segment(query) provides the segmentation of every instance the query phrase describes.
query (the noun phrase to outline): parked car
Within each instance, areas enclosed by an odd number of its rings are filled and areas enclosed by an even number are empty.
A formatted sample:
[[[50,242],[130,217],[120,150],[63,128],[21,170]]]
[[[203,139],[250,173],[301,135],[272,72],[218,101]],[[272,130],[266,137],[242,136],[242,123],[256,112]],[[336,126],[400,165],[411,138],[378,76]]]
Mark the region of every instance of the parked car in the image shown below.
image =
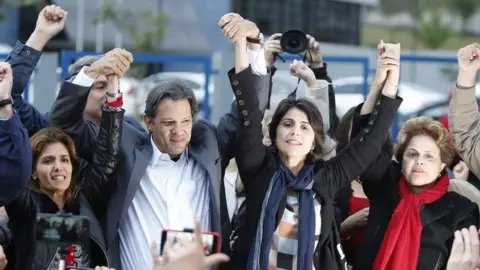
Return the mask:
[[[399,95],[405,98],[399,109],[399,114],[403,117],[402,118],[430,105],[444,100],[447,98],[447,94],[439,91],[435,91],[424,86],[411,82],[400,81],[399,86]],[[364,78],[360,76],[349,77],[333,80],[333,84],[335,89],[335,93],[337,106],[337,113],[340,117],[352,107],[355,106],[364,101],[363,88]],[[369,80],[369,88],[371,81],[371,77]]]
[[[198,104],[199,104],[200,108],[204,102],[205,94],[205,73],[189,72],[162,72],[160,73],[154,74],[147,77],[142,80],[142,95],[141,100],[145,100],[147,93],[148,95],[149,90],[162,81],[176,79],[180,79],[184,81],[193,91]],[[209,91],[210,97],[212,97],[214,93],[214,85],[213,76],[210,76]],[[213,98],[210,98],[209,100],[211,108],[213,102]],[[141,109],[143,113],[143,105]]]
[[[443,101],[437,102],[426,107],[411,114],[410,117],[427,116],[429,116],[435,119],[438,119],[442,117],[447,116],[449,111],[450,99],[444,99]],[[479,97],[477,93],[477,104],[480,104],[480,95]]]
[[[138,106],[143,103],[138,99],[140,98],[138,89],[140,85],[140,81],[134,78],[130,77],[122,77],[120,80],[120,90],[123,94],[123,107],[125,110],[125,114],[128,116],[134,117],[138,116]]]

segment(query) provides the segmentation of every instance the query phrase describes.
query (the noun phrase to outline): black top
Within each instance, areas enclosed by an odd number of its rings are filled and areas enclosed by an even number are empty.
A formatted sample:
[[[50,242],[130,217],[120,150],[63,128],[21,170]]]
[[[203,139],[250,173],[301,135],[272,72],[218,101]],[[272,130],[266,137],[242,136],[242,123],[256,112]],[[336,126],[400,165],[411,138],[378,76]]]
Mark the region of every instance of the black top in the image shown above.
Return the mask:
[[[433,203],[425,205],[421,211],[421,218],[423,226],[421,238],[419,258],[417,268],[419,270],[430,270],[445,269],[452,245],[454,233],[457,229],[467,228],[471,225],[479,226],[479,210],[477,205],[466,198],[454,192],[447,192],[443,197]],[[372,266],[385,234],[391,217],[400,200],[398,182],[402,175],[400,163],[392,161],[392,155],[383,150],[377,157],[368,170],[363,173],[360,178],[365,192],[370,201],[369,218],[365,234],[365,241],[358,255],[357,260],[353,267],[354,270],[371,270]],[[357,112],[354,118],[352,129],[352,137],[361,132],[368,126],[370,115],[361,115]]]
[[[350,183],[357,176],[361,174],[378,155],[402,100],[398,98],[394,99],[382,96],[374,109],[378,112],[371,117],[370,129],[362,131],[351,143],[347,148],[329,161],[318,160],[315,164],[315,172],[314,189],[322,206],[321,217],[322,221],[320,238],[314,254],[314,264],[317,269],[345,269],[345,263],[338,250],[341,249],[338,234],[335,228],[333,204],[333,197],[338,189]],[[245,226],[242,227],[237,240],[233,245],[230,265],[230,269],[245,269],[249,254],[260,217],[263,202],[271,181],[272,177],[279,166],[275,152],[268,151],[262,143],[262,114],[258,109],[258,101],[251,89],[251,82],[247,78],[232,85],[239,108],[243,117],[243,128],[237,129],[236,158],[239,172],[245,188],[246,198],[246,210],[248,214],[244,218]],[[286,201],[286,189],[284,199],[280,205],[277,217],[277,225],[283,212]]]

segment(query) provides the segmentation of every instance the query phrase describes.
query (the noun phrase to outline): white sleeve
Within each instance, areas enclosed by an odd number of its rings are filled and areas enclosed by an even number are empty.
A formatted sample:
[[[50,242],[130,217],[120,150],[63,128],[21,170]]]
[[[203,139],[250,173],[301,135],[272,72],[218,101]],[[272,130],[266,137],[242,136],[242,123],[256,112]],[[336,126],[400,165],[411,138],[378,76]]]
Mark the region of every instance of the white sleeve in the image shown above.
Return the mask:
[[[95,79],[93,79],[86,74],[87,66],[84,66],[71,83],[84,87],[91,87],[95,81]]]
[[[259,51],[249,50],[251,49],[247,48],[247,55],[252,69],[252,73],[256,75],[267,75],[267,71],[265,57],[263,48]]]
[[[314,88],[308,88],[303,80],[301,80],[299,86],[297,93],[298,97],[305,97],[312,100],[317,106],[322,115],[324,126],[324,131],[328,131],[330,127],[329,106],[328,82],[324,80],[316,80],[316,84]]]

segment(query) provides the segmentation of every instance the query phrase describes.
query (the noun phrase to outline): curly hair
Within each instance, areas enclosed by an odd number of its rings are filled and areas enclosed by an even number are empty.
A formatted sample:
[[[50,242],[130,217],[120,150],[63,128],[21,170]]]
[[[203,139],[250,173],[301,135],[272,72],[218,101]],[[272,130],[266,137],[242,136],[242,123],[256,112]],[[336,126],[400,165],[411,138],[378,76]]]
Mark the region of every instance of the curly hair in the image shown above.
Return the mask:
[[[439,148],[441,161],[447,165],[447,168],[451,163],[456,153],[454,148],[453,139],[447,129],[438,121],[426,116],[419,116],[421,117],[412,118],[405,122],[398,135],[394,151],[395,158],[398,162],[402,162],[404,153],[410,141],[414,136],[421,135],[425,135],[431,137]]]

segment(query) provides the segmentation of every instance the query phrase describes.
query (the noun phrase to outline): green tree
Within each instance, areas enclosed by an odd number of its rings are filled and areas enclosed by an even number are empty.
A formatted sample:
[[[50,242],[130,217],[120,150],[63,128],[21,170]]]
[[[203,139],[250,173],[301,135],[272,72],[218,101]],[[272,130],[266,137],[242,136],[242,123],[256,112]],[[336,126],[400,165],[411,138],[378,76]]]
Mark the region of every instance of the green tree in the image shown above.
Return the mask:
[[[119,5],[110,1],[105,1],[99,17],[95,19],[95,23],[106,22],[112,22],[122,34],[127,35],[132,41],[134,50],[140,52],[153,52],[158,51],[163,41],[166,31],[166,27],[168,23],[168,16],[164,13],[150,10],[150,9],[138,7],[134,9],[130,9]]]
[[[449,25],[443,21],[443,17],[440,8],[437,8],[427,12],[423,12],[418,21],[417,22],[417,28],[415,32],[415,36],[426,48],[433,49],[437,49],[442,47],[448,40],[452,35],[453,31]]]
[[[461,18],[462,24],[462,32],[465,33],[467,32],[467,23],[470,18],[477,12],[480,6],[480,0],[443,0],[446,6],[452,10],[455,14]]]

